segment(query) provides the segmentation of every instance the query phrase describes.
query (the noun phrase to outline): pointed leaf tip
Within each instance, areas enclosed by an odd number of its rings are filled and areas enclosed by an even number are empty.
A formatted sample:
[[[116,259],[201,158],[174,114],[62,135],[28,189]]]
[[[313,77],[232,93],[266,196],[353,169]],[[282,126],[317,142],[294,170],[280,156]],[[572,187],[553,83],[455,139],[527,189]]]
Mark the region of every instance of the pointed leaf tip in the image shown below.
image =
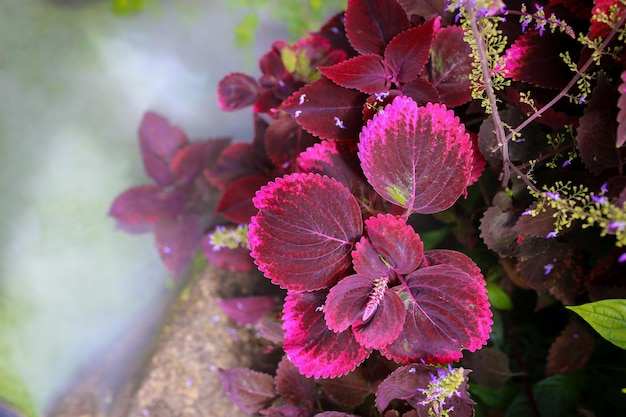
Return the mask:
[[[473,155],[471,139],[457,117],[443,105],[429,103],[423,107],[418,107],[415,101],[407,97],[398,97],[366,124],[360,136],[359,155],[364,173],[373,188],[385,199],[414,213],[431,214],[447,209],[463,194],[469,181],[473,166]]]

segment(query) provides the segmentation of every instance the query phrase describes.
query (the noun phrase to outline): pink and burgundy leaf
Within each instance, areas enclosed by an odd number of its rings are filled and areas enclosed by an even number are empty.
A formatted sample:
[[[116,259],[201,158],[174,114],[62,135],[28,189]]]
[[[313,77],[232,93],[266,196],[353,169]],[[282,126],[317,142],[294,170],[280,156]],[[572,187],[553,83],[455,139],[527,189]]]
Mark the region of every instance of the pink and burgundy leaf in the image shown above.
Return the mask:
[[[491,318],[484,280],[472,274],[472,270],[468,272],[446,264],[440,264],[421,268],[407,275],[405,284],[395,288],[407,307],[404,327],[397,340],[380,351],[388,358],[404,363],[419,360],[436,363],[447,363],[460,359],[462,349],[473,351],[484,345],[489,337]]]
[[[471,48],[463,39],[463,29],[457,26],[449,26],[438,30],[433,41],[431,50],[430,79],[437,91],[441,103],[449,107],[455,107],[471,100],[471,88],[468,74],[472,72]]]
[[[374,279],[386,275],[391,270],[403,275],[416,270],[422,261],[423,251],[423,245],[418,234],[402,219],[389,214],[385,215],[381,214],[375,217],[371,217],[365,221],[365,225],[367,237],[363,237],[352,254],[354,269],[358,274]]]
[[[257,81],[250,76],[242,73],[232,73],[223,78],[218,84],[218,103],[221,109],[225,111],[235,111],[253,105],[256,101],[259,95],[259,87]]]
[[[351,330],[336,333],[328,328],[324,319],[323,309],[327,291],[305,292],[295,292],[289,291],[284,303],[283,316],[285,334],[284,338],[283,347],[290,359],[303,375],[307,377],[324,378],[332,378],[350,373],[369,356],[371,349],[364,348],[355,339]]]
[[[259,191],[253,200],[254,205],[260,211],[251,220],[249,239],[252,255],[260,270],[276,284],[283,288],[300,291],[310,291],[328,287],[336,283],[351,264],[350,254],[356,242],[362,234],[362,219],[359,204],[347,188],[335,180],[315,174],[292,174],[270,183]]]
[[[170,124],[165,118],[153,112],[148,112],[144,115],[139,131],[140,147],[145,171],[158,185],[165,186],[170,185],[176,180],[170,168],[170,164],[175,155],[180,149],[188,144],[188,140],[184,132],[179,128]]]
[[[260,188],[268,183],[269,179],[267,177],[256,175],[252,175],[241,178],[231,183],[225,190],[220,199],[216,208],[216,212],[220,213],[230,221],[234,223],[248,223],[251,217],[255,215],[258,211],[256,207],[252,204],[252,199]]]
[[[434,33],[438,28],[440,18],[436,17],[417,27],[404,31],[393,38],[386,48],[384,54],[385,62],[390,66],[394,76],[394,82],[402,84],[412,81],[423,71],[428,60]]]
[[[283,103],[281,109],[292,115],[300,126],[312,134],[322,139],[341,140],[356,140],[362,127],[362,111],[367,95],[356,90],[344,88],[335,84],[327,78],[323,78],[308,84],[296,92]]]
[[[448,209],[464,193],[472,171],[473,154],[471,140],[464,127],[454,115],[442,105],[430,104],[420,107],[409,97],[397,97],[394,101],[367,123],[360,136],[359,155],[364,173],[370,183],[379,194],[388,201],[401,206],[411,213],[430,214]]]
[[[324,67],[318,68],[320,72],[336,84],[345,88],[356,89],[364,93],[373,94],[383,92],[390,89],[392,76],[391,71],[380,55],[370,54],[358,56],[329,67]]]
[[[248,414],[254,414],[267,407],[273,402],[277,395],[273,377],[269,375],[244,368],[232,368],[227,370],[219,369],[221,385],[227,396],[235,405]]]
[[[408,16],[400,4],[395,0],[349,0],[345,15],[345,22],[346,34],[351,44],[355,50],[364,55],[369,54],[377,54],[382,56],[388,43],[397,35],[410,27]]]
[[[323,141],[320,143],[316,144],[300,154],[297,160],[298,169],[302,172],[307,173],[316,173],[330,177],[335,179],[354,192],[361,187],[365,181],[361,171],[359,161],[356,155],[357,148],[355,143],[351,141]]]
[[[238,323],[244,325],[250,324],[255,325],[265,316],[276,309],[276,304],[272,296],[251,296],[247,297],[239,297],[222,300],[216,300],[216,304],[225,312],[227,316],[234,320]]]

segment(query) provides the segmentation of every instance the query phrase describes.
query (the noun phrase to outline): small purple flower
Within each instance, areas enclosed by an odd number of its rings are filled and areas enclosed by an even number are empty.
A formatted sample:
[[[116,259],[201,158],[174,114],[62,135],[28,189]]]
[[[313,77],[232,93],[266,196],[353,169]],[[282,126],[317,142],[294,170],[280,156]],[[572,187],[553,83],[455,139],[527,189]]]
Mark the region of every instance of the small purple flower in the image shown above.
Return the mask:
[[[582,96],[579,100],[578,103],[581,105],[585,103],[586,101],[586,96]]]
[[[547,240],[548,239],[551,239],[556,237],[558,236],[558,232],[554,231],[551,232],[546,235]]]
[[[622,221],[614,221],[608,224],[608,231],[611,233],[615,233],[619,230],[623,230],[626,225],[626,223]]]
[[[601,187],[601,194],[604,194],[608,192],[608,183],[605,182]]]
[[[546,191],[546,197],[547,197],[555,201],[561,200],[560,199],[560,195],[558,192],[554,193],[549,191]]]
[[[569,160],[564,161],[562,165],[562,168],[564,168],[570,165],[571,164],[571,160],[567,159]]]
[[[553,269],[554,268],[554,264],[553,263],[549,263],[549,264],[544,265],[544,275],[548,275]]]
[[[591,199],[595,202],[599,204],[603,205],[608,203],[608,200],[606,196],[599,196],[591,195]]]
[[[529,209],[521,213],[521,216],[528,216],[533,214],[533,211]]]
[[[626,262],[626,252],[622,253],[618,259],[619,264],[620,263],[622,263]]]
[[[524,20],[521,24],[521,28],[522,32],[525,32],[527,29],[529,22],[530,21]]]

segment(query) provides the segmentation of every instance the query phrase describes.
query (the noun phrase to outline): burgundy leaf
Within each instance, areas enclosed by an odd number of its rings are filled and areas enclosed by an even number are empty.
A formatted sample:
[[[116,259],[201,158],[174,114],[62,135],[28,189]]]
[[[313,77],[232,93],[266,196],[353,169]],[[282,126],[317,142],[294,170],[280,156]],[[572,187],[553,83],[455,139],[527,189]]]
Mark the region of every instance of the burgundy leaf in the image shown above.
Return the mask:
[[[153,185],[142,185],[128,189],[117,197],[112,204],[109,213],[117,222],[118,227],[131,231],[143,231],[148,229],[158,222],[163,216],[173,216],[182,210],[183,206],[182,200],[178,194],[174,194],[166,193],[158,187]]]
[[[429,103],[438,103],[441,101],[437,90],[431,82],[423,78],[416,78],[416,79],[402,86],[402,94],[414,100],[419,106],[423,106]]]
[[[271,171],[271,163],[262,151],[254,144],[241,142],[237,142],[226,148],[220,155],[214,167],[203,171],[207,181],[216,187],[223,190],[232,182],[243,177],[254,175],[263,175]]]
[[[259,96],[259,87],[256,80],[250,76],[242,73],[232,73],[221,79],[218,85],[218,103],[221,109],[225,111],[233,111],[241,109],[254,104]]]
[[[191,215],[186,215],[174,219],[167,217],[161,219],[155,228],[155,232],[156,246],[162,260],[168,269],[176,276],[180,275],[189,263],[194,251],[202,239],[202,227],[199,216]]]
[[[360,417],[360,416],[348,413],[336,411],[328,411],[324,412],[315,414],[315,416],[313,417]]]
[[[561,128],[567,125],[578,126],[578,116],[568,116],[566,113],[549,108],[542,113],[541,117],[536,119],[536,122],[556,129]],[[525,114],[530,114],[534,112],[533,108],[529,104],[520,102],[520,92],[513,88],[507,87],[505,91],[507,98]],[[544,104],[540,100],[535,98],[534,101],[534,106],[537,108],[542,108]]]
[[[474,267],[470,270],[462,270],[449,265],[442,264],[420,268],[406,276],[406,283],[396,288],[407,307],[404,327],[397,340],[380,351],[387,357],[404,363],[421,359],[432,363],[447,363],[460,359],[462,349],[473,351],[481,347],[489,338],[491,318],[484,280],[480,275],[473,275]]]
[[[523,215],[517,220],[515,224],[510,230],[516,232],[540,238],[544,238],[555,229],[555,218],[557,214],[557,210],[549,206],[544,206],[546,210],[540,212],[536,215]],[[537,207],[537,202],[534,202],[525,212],[533,211]]]
[[[345,25],[347,37],[355,50],[364,55],[371,54],[377,54],[382,56],[387,45],[392,38],[410,27],[408,17],[400,4],[395,0],[348,0],[345,16]]]
[[[443,0],[398,0],[409,16],[414,15],[423,16],[426,20],[436,16],[440,16],[444,14],[447,2]]]
[[[139,129],[140,146],[145,172],[158,184],[162,186],[171,185],[175,180],[174,176],[170,169],[170,164],[179,149],[187,145],[188,141],[184,132],[179,128],[170,124],[165,118],[153,112],[147,112],[144,116]]]
[[[351,190],[354,195],[357,189],[362,187],[365,180],[360,169],[359,161],[356,155],[357,148],[355,143],[350,141],[323,141],[309,148],[298,157],[297,162],[298,167],[302,172],[309,173],[316,173],[330,177],[335,179]]]
[[[449,26],[438,30],[433,41],[431,51],[430,79],[437,91],[442,103],[449,107],[455,107],[471,100],[471,87],[469,77],[472,71],[471,47],[463,40],[464,33],[463,28],[456,26]]]
[[[619,154],[620,150],[616,148],[617,116],[616,103],[618,99],[618,94],[609,84],[605,76],[601,75],[598,80],[598,84],[593,90],[591,98],[580,120],[580,124],[577,130],[576,140],[581,157],[587,168],[595,175],[599,175],[607,169],[619,166],[621,162]]]
[[[387,274],[390,269],[403,275],[413,271],[422,263],[423,245],[418,234],[402,219],[389,214],[385,215],[381,214],[375,217],[371,217],[365,221],[367,237],[363,237],[352,254],[354,269],[360,275],[374,279]]]
[[[315,380],[306,377],[300,374],[296,366],[285,356],[278,365],[275,381],[279,394],[286,403],[297,406],[301,406],[311,408],[319,397]]]
[[[371,350],[363,347],[356,341],[350,330],[336,333],[327,328],[324,318],[323,305],[328,291],[304,292],[297,292],[289,291],[284,303],[283,315],[285,335],[283,346],[286,353],[302,374],[308,377],[323,378],[332,378],[350,373],[369,356]]]
[[[391,81],[392,75],[384,60],[378,55],[370,54],[368,55],[361,55],[342,62],[330,67],[324,67],[318,68],[320,72],[326,76],[336,84],[346,88],[356,89],[364,93],[373,94],[387,91],[391,86]]]
[[[547,32],[541,35],[535,30],[529,30],[521,35],[506,52],[504,68],[505,75],[516,81],[521,81],[545,88],[563,88],[572,76],[571,72],[559,55],[568,49],[568,36],[558,32],[554,33]],[[546,68],[551,69],[546,72]]]
[[[221,385],[228,398],[240,409],[249,414],[254,414],[269,406],[276,397],[276,393],[274,383],[274,378],[269,375],[243,368],[232,368],[227,370],[219,369]]]
[[[356,140],[362,127],[362,109],[367,96],[357,90],[342,88],[326,78],[322,78],[303,87],[283,103],[282,109],[293,116],[302,127],[312,134],[322,139],[343,140]]]
[[[216,212],[220,213],[229,220],[234,223],[248,223],[251,217],[257,213],[257,208],[253,205],[252,200],[255,194],[260,188],[268,183],[268,178],[263,176],[255,175],[253,176],[247,176],[234,181],[228,186],[222,195],[216,208]]]
[[[288,289],[300,291],[310,291],[327,287],[336,283],[351,264],[350,253],[362,233],[362,219],[358,203],[347,188],[335,180],[315,174],[292,174],[270,183],[259,191],[253,201],[259,213],[251,219],[249,238],[251,253],[260,269],[275,284]]]
[[[511,372],[509,366],[509,358],[504,352],[492,347],[485,347],[477,351],[464,355],[462,363],[464,367],[472,369],[472,381],[490,389],[495,390],[503,386],[507,379],[514,375]]]
[[[309,408],[298,407],[286,405],[281,405],[276,407],[270,407],[263,410],[259,411],[259,415],[260,414],[267,417],[313,417],[317,411]]]
[[[364,173],[370,183],[383,198],[412,212],[426,214],[442,211],[450,207],[465,190],[472,170],[473,154],[471,141],[463,126],[451,111],[440,105],[428,104],[424,107],[419,107],[412,99],[405,97],[397,97],[394,101],[367,123],[360,136],[359,153]]]
[[[221,269],[229,271],[246,272],[254,269],[255,265],[248,249],[244,247],[239,247],[232,249],[227,247],[225,248],[216,249],[213,245],[208,235],[201,242],[202,249],[205,256],[211,263]]]
[[[438,29],[440,17],[436,17],[421,25],[403,32],[394,37],[385,49],[384,55],[385,61],[391,68],[395,77],[394,83],[406,83],[415,79],[423,70],[428,60],[434,32]]]
[[[232,298],[225,300],[216,300],[215,302],[230,318],[243,325],[250,324],[256,324],[265,316],[276,309],[276,304],[272,296],[251,296],[247,297],[242,297]]]
[[[589,359],[594,350],[595,342],[593,336],[586,330],[586,326],[579,321],[574,321],[568,325],[556,339],[550,348],[546,366],[546,375],[553,375],[559,373],[573,372],[584,367]]]
[[[204,169],[208,169],[214,166],[220,154],[230,143],[230,139],[223,138],[219,139],[211,139],[199,142],[193,142],[179,150],[171,161],[171,170],[177,182],[188,183],[194,180],[197,176],[201,175]]]
[[[412,364],[410,365],[402,366],[393,371],[389,376],[379,384],[376,394],[376,405],[379,411],[384,411],[394,399],[406,400],[418,394],[420,389],[426,389],[431,377],[430,372],[433,372],[433,367],[425,364]]]
[[[285,114],[270,124],[265,133],[265,149],[269,158],[277,167],[281,167],[285,169],[291,169],[294,164],[297,157],[308,148],[319,142],[319,139],[302,129],[291,116]]]
[[[318,380],[325,393],[335,400],[343,404],[351,406],[357,406],[363,403],[366,397],[373,392],[372,387],[367,375],[364,373],[362,368],[357,368],[355,371],[341,377],[329,379],[322,379]]]
[[[386,280],[376,282],[372,279],[358,275],[352,275],[343,279],[330,289],[324,310],[327,325],[332,330],[338,332],[343,331],[352,325],[356,340],[364,347],[380,348],[387,345],[396,339],[403,326],[405,311],[403,302],[396,293],[388,288]]]
[[[284,338],[284,332],[282,328],[282,322],[272,318],[264,317],[259,321],[258,325],[258,329],[260,336],[264,338],[277,345],[282,345]]]
[[[619,96],[617,104],[619,111],[617,117],[618,127],[617,134],[616,147],[618,148],[623,146],[626,142],[626,71],[624,71],[621,76],[622,82],[618,88]]]

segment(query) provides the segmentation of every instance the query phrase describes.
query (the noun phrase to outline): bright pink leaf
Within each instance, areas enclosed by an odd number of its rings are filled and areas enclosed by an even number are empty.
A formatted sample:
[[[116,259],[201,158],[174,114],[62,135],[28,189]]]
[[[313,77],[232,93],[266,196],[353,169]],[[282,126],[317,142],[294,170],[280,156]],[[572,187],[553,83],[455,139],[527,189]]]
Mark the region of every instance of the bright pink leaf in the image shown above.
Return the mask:
[[[276,304],[273,296],[250,296],[248,297],[239,297],[222,300],[216,300],[215,303],[225,312],[227,316],[234,320],[238,323],[244,325],[249,324],[253,325],[258,323],[260,319],[276,309]]]
[[[297,160],[298,167],[302,172],[309,173],[316,173],[330,177],[335,179],[354,192],[365,180],[360,171],[360,165],[356,153],[357,148],[355,142],[341,141],[323,141],[308,149],[299,156]]]
[[[452,112],[442,105],[428,104],[424,107],[418,107],[415,101],[407,97],[397,97],[394,101],[367,123],[360,136],[359,155],[364,173],[370,183],[383,198],[406,209],[410,212],[428,214],[442,211],[450,207],[465,190],[472,171],[473,154],[471,141],[463,126]]]
[[[395,0],[349,0],[345,15],[345,22],[346,34],[351,44],[355,50],[364,55],[371,54],[377,54],[382,56],[387,45],[396,35],[410,28],[409,19],[401,5]]]
[[[295,292],[289,291],[284,303],[283,316],[283,328],[285,332],[283,347],[290,359],[304,376],[319,378],[330,378],[340,376],[351,372],[369,356],[371,350],[363,347],[355,340],[352,331],[348,330],[343,332],[335,333],[327,327],[323,314],[324,303],[327,293],[326,291],[307,292]]]
[[[421,268],[406,276],[406,283],[394,288],[406,304],[406,317],[404,327],[397,340],[380,351],[390,359],[403,363],[420,360],[437,363],[447,363],[460,359],[462,349],[473,351],[484,345],[489,335],[489,330],[486,324],[491,322],[484,279],[473,274],[474,266],[469,272],[447,264],[441,264]]]
[[[358,203],[347,188],[335,180],[315,174],[294,174],[277,179],[261,189],[256,195],[253,202],[259,213],[251,219],[249,238],[251,253],[261,271],[275,284],[288,289],[300,291],[310,291],[331,286],[339,280],[351,264],[350,253],[362,233],[362,218]]]
[[[122,193],[115,199],[109,211],[109,215],[113,217],[117,222],[118,227],[130,231],[144,231],[150,228],[165,216],[172,216],[181,211],[183,207],[183,202],[180,195],[176,193],[167,193],[157,186],[151,185],[143,185],[131,188]]]
[[[235,405],[248,414],[254,414],[269,406],[276,397],[276,392],[274,384],[274,378],[270,375],[243,368],[232,368],[227,370],[219,369],[221,385],[227,396]]]
[[[144,116],[139,129],[140,146],[145,172],[158,184],[162,186],[171,185],[175,180],[174,176],[170,168],[170,163],[180,148],[184,147],[188,144],[188,140],[184,132],[179,128],[170,124],[165,118],[153,112],[147,112]]]
[[[220,80],[218,84],[218,103],[221,109],[225,111],[233,111],[241,109],[251,105],[255,103],[259,95],[259,87],[256,80],[248,75],[241,73],[232,73]]]
[[[342,331],[350,326],[358,343],[365,347],[379,349],[387,345],[395,340],[403,327],[405,312],[404,304],[395,292],[387,287],[388,280],[384,279],[375,280],[358,275],[352,275],[343,279],[331,288],[324,310],[327,324],[333,331]]]
[[[326,78],[322,78],[303,87],[283,103],[281,109],[292,115],[303,128],[312,134],[322,139],[343,140],[350,140],[355,141],[362,127],[362,110],[367,96],[357,90],[342,88]]]
[[[374,279],[388,274],[390,269],[399,274],[407,274],[417,269],[422,261],[423,251],[423,245],[418,234],[402,219],[389,214],[385,215],[380,214],[375,217],[371,217],[365,221],[365,225],[367,237],[363,237],[357,244],[352,256],[355,271],[359,274]]]
[[[346,88],[356,89],[364,93],[373,94],[387,91],[391,86],[391,81],[392,75],[384,60],[378,55],[371,54],[367,55],[361,55],[339,63],[330,67],[322,67],[317,69],[335,83]]]
[[[440,17],[436,17],[417,27],[405,31],[399,34],[391,40],[385,50],[384,55],[385,61],[391,68],[395,77],[394,82],[403,84],[414,80],[423,70],[428,60],[434,32],[438,29]]]
[[[471,47],[463,40],[464,33],[462,28],[457,26],[449,26],[438,30],[433,41],[430,56],[431,61],[430,70],[430,79],[437,91],[442,103],[449,107],[455,107],[471,100],[471,87],[469,77],[472,71]]]
[[[289,404],[299,406],[305,406],[310,408],[318,400],[319,396],[315,380],[306,377],[300,374],[296,366],[285,356],[279,363],[276,372],[275,382],[279,393],[283,400]]]
[[[248,223],[251,217],[255,215],[258,211],[251,201],[257,191],[263,186],[267,184],[269,180],[267,177],[256,175],[252,176],[247,176],[234,181],[228,186],[222,195],[215,211],[221,214],[233,223]]]

